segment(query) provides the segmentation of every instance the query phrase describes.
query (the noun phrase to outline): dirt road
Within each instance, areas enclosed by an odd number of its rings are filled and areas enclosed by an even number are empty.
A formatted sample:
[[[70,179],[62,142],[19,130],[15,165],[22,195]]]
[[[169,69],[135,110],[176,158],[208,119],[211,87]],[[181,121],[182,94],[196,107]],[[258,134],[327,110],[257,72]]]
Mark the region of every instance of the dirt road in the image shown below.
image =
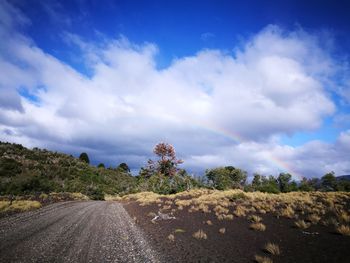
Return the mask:
[[[121,205],[115,202],[90,201],[86,202],[71,202],[57,203],[37,210],[0,219],[0,262],[160,262],[159,258],[151,248],[143,235],[128,214]]]

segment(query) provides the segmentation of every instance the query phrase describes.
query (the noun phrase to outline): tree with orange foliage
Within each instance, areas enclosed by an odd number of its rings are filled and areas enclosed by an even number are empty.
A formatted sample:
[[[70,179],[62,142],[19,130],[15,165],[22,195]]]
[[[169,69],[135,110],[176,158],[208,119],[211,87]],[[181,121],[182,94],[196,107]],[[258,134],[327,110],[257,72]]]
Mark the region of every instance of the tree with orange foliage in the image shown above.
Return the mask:
[[[150,169],[156,172],[170,177],[175,175],[178,170],[177,166],[182,163],[183,163],[183,161],[179,159],[177,159],[174,147],[171,145],[167,143],[161,142],[156,145],[153,151],[160,159],[156,162],[155,162],[151,160],[148,161],[148,165]]]

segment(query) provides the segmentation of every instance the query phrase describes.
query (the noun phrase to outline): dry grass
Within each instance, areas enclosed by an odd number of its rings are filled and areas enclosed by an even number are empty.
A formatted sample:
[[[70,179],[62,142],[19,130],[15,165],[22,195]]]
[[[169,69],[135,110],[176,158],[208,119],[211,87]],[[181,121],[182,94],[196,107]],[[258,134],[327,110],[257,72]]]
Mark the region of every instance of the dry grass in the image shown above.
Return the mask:
[[[258,231],[264,231],[266,230],[266,226],[264,224],[260,223],[254,223],[250,225],[250,229],[252,229]]]
[[[231,214],[219,214],[218,216],[217,214],[217,219],[220,220],[233,220],[233,217],[235,217]]]
[[[162,208],[162,210],[167,210],[171,209],[171,205],[164,205]]]
[[[120,196],[116,195],[105,195],[104,198],[106,201],[121,201],[122,199]]]
[[[240,205],[238,205],[235,209],[233,213],[234,213],[234,215],[238,217],[242,217],[246,216],[246,208]]]
[[[321,217],[315,214],[310,214],[307,218],[307,220],[313,224],[316,224],[320,221]]]
[[[339,234],[343,235],[350,236],[350,227],[345,225],[340,225],[340,226],[336,228],[336,230]]]
[[[162,202],[161,198],[164,196],[151,192],[141,192],[139,193],[127,195],[122,198],[122,200],[126,200],[128,201],[132,200],[136,201],[141,205],[139,206],[144,206],[154,204],[161,204]]]
[[[273,243],[267,243],[264,249],[267,252],[273,255],[280,255],[280,249],[278,245]]]
[[[182,229],[178,228],[179,229],[175,229],[174,233],[185,233],[186,231]]]
[[[168,238],[169,241],[174,242],[175,240],[175,236],[173,234],[169,234],[167,238]]]
[[[341,211],[338,213],[338,217],[339,221],[346,223],[349,223],[350,221],[350,214],[349,214],[345,211]]]
[[[26,211],[40,208],[41,207],[41,203],[37,201],[21,200],[20,200],[13,201],[12,204],[8,201],[0,201],[0,212],[17,211]]]
[[[211,220],[207,220],[206,223],[206,224],[212,226],[210,225],[214,225],[213,224]]]
[[[225,234],[226,230],[226,228],[220,228],[219,231],[220,232],[218,233]]]
[[[217,214],[227,214],[229,211],[230,210],[226,208],[219,205],[215,207],[214,210]]]
[[[264,256],[255,255],[255,261],[258,263],[273,263],[272,259],[269,258]]]
[[[161,195],[149,192],[138,193],[122,197],[123,200],[129,200],[138,202],[140,206],[149,205],[157,205],[161,208],[168,209],[168,206],[175,205],[177,210],[187,210],[190,212],[200,212],[209,213],[213,211],[219,220],[229,220],[233,218],[232,214],[238,217],[243,217],[250,214],[260,214],[271,213],[275,215],[293,219],[303,219],[314,224],[318,223],[335,225],[348,225],[350,222],[350,215],[347,211],[350,200],[350,193],[342,192],[295,192],[276,194],[272,194],[257,192],[244,192],[240,190],[231,190],[223,191],[204,189],[194,189],[192,190],[170,195]],[[260,223],[258,215],[254,215],[249,218],[254,223]],[[327,218],[333,218],[334,222],[330,222]]]
[[[295,224],[298,228],[303,229],[308,229],[306,228],[310,227],[310,223],[307,223],[303,220],[299,220],[295,222]]]
[[[199,229],[197,232],[193,233],[193,234],[192,236],[197,239],[200,240],[205,239],[205,240],[207,239],[207,235],[203,230]]]
[[[282,209],[280,215],[287,218],[293,218],[295,215],[295,213],[292,207],[290,206],[285,207],[287,208]]]

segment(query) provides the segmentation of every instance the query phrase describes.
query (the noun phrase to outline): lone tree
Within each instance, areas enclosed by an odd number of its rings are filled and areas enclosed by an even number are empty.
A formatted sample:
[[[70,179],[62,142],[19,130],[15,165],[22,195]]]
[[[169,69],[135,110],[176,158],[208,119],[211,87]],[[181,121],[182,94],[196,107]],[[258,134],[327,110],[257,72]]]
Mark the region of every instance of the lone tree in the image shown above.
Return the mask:
[[[129,167],[126,163],[120,163],[118,167],[116,168],[119,169],[120,169],[125,172],[128,173],[130,172],[130,168]]]
[[[163,174],[163,175],[172,177],[176,174],[178,170],[177,166],[182,163],[183,163],[183,161],[179,159],[177,159],[174,147],[171,145],[167,143],[161,142],[156,145],[153,151],[159,158],[156,162],[152,160],[148,160],[148,169],[146,169],[152,173],[158,173]]]
[[[79,159],[84,162],[88,164],[90,163],[89,157],[88,157],[87,153],[84,152],[80,154]]]

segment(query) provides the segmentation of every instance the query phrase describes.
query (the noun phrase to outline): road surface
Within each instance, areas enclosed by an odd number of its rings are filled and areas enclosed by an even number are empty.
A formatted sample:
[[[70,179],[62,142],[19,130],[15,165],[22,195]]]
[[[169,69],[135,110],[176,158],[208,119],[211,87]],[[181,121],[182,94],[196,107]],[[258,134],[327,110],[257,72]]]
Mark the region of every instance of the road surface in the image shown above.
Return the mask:
[[[0,219],[0,262],[100,262],[160,262],[159,258],[150,246],[143,235],[123,207],[118,202],[86,201],[79,202],[75,201],[54,204],[35,211],[23,213]]]

